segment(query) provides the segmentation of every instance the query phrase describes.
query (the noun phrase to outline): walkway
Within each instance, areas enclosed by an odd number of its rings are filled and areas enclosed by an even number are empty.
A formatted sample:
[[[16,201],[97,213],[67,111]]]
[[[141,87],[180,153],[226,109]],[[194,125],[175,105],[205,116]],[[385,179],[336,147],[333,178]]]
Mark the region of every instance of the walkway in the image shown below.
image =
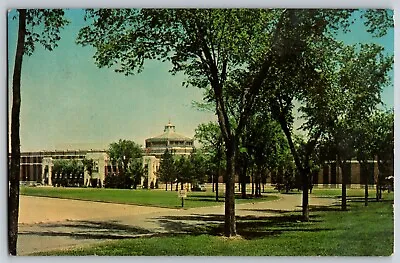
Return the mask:
[[[196,230],[200,231],[211,222],[223,223],[224,206],[207,207],[187,209],[174,209],[127,205],[40,197],[20,196],[20,211],[18,249],[18,255],[26,255],[34,252],[65,248],[76,246],[88,245],[107,240],[129,238],[172,232],[188,232]],[[240,204],[236,204],[236,214],[239,218],[246,217],[260,217],[275,216],[288,211],[301,210],[301,194],[291,194],[289,195],[279,195],[279,200],[263,202]],[[310,197],[310,205],[326,206],[333,204],[334,199]]]

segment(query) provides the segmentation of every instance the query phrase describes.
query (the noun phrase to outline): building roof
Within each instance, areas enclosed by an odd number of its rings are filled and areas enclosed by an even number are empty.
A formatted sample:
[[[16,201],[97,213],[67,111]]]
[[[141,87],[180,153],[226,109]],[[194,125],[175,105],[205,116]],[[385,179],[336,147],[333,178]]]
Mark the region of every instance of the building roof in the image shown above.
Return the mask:
[[[165,127],[164,129],[164,133],[160,135],[146,139],[146,141],[163,141],[170,140],[189,141],[193,141],[193,139],[180,134],[175,132],[175,126],[173,125],[169,122]]]

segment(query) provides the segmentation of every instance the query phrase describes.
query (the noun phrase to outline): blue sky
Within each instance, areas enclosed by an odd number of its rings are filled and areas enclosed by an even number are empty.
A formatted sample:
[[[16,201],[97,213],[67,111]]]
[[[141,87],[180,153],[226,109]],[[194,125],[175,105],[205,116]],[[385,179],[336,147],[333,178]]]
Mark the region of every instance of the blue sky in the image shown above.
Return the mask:
[[[106,145],[121,138],[133,140],[143,146],[145,138],[160,134],[169,119],[176,125],[177,132],[190,136],[194,136],[194,130],[198,124],[216,119],[213,113],[200,112],[191,106],[192,100],[199,101],[202,97],[202,91],[196,88],[185,88],[181,86],[184,76],[180,75],[173,76],[168,72],[171,64],[158,62],[148,62],[143,72],[134,76],[125,76],[110,69],[100,69],[95,66],[93,59],[94,49],[90,47],[82,47],[75,44],[76,35],[84,23],[82,10],[67,10],[67,18],[72,21],[62,32],[58,48],[51,52],[45,51],[39,45],[31,57],[24,56],[21,86],[22,103],[21,110],[21,151],[53,149],[71,144],[88,143]],[[359,23],[353,27],[352,33],[340,37],[345,43],[368,42],[373,41],[383,45],[388,53],[393,54],[394,44],[394,34],[392,29],[384,38],[374,39],[364,30],[363,24]],[[9,15],[9,35],[8,44],[10,77],[12,72],[16,41],[17,20],[12,20],[12,15]],[[394,93],[393,84],[383,89],[382,98],[387,107],[393,107]],[[9,85],[9,98],[11,98],[11,85]]]

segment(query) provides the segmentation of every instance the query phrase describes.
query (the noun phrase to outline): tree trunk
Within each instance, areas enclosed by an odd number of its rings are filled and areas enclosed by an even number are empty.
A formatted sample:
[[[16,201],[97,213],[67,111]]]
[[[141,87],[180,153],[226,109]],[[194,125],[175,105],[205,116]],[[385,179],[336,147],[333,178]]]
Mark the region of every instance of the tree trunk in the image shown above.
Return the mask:
[[[216,202],[220,201],[219,200],[219,190],[218,192],[219,185],[220,169],[220,159],[218,160],[217,173],[217,178],[215,183],[216,183],[215,187],[216,197]]]
[[[219,200],[219,193],[218,188],[219,184],[217,180],[216,182],[215,188],[216,198],[216,202],[220,201]]]
[[[225,206],[225,237],[236,236],[235,207],[234,185],[235,177],[235,162],[237,147],[235,135],[232,133],[231,126],[225,105],[223,93],[223,85],[219,82],[218,69],[211,59],[210,61],[212,74],[211,85],[214,91],[216,106],[216,111],[218,118],[219,125],[221,130],[222,137],[225,143],[226,165],[227,163],[226,174]],[[203,51],[207,53],[209,58],[211,57],[208,49],[204,47]],[[240,135],[240,129],[239,127],[235,130],[237,131],[236,136]],[[225,81],[225,77],[223,76],[221,81]],[[225,67],[226,70],[226,63],[224,63]],[[241,121],[239,121],[239,126]]]
[[[170,185],[170,191],[173,191],[173,182],[171,182]]]
[[[261,197],[261,184],[260,171],[261,170],[257,169],[256,182],[256,195],[257,197]]]
[[[302,198],[302,212],[303,220],[305,221],[309,221],[309,202],[308,183],[308,172],[306,169],[302,169],[301,171],[303,184]]]
[[[17,251],[18,227],[19,203],[19,188],[20,166],[20,115],[21,97],[20,93],[21,79],[22,63],[23,59],[26,30],[26,9],[19,9],[19,22],[17,46],[15,58],[13,77],[12,102],[11,131],[11,161],[9,175],[9,180],[10,184],[8,202],[8,237],[9,255],[16,255]]]
[[[241,195],[243,199],[246,199],[247,198],[246,185],[246,176],[241,183]]]
[[[368,194],[369,196],[368,189],[368,181],[369,173],[369,169],[366,169],[366,173],[367,172],[365,176],[365,206],[368,206]]]
[[[212,192],[215,192],[214,179],[213,175],[212,178]]]
[[[166,183],[166,191],[168,191],[168,183]]]
[[[293,156],[296,167],[300,173],[301,174],[303,190],[302,197],[302,210],[303,220],[305,221],[309,221],[309,211],[308,202],[309,204],[308,195],[309,197],[308,190],[308,174],[309,168],[304,168],[302,167],[307,166],[307,162],[303,165],[300,159],[293,142],[291,133],[285,118],[283,117],[285,116],[280,115],[278,119],[282,129],[285,134],[288,141],[289,147]],[[314,147],[315,145],[315,141],[314,141]],[[306,156],[307,158],[308,160],[308,156]]]
[[[378,173],[376,176],[376,201],[379,201],[379,181],[380,167],[379,156],[377,156]],[[374,159],[373,160],[374,162]]]
[[[247,197],[246,189],[247,167],[247,161],[245,161],[244,164],[243,170],[241,176],[242,174],[241,179],[241,197],[244,199],[248,198]]]
[[[342,189],[341,206],[341,210],[346,212],[347,208],[347,173],[344,172],[344,164],[342,161],[338,161],[340,162],[340,167],[342,175]]]
[[[342,183],[342,194],[341,205],[341,209],[342,211],[346,211],[347,209],[346,197],[347,187],[346,183]]]
[[[251,168],[251,177],[252,191],[252,196],[256,195],[255,194],[255,192],[254,189],[255,191],[254,186],[254,177],[253,168]]]
[[[229,237],[237,235],[236,234],[235,206],[234,186],[235,172],[235,157],[236,147],[235,142],[232,137],[230,142],[226,146],[227,150],[226,151],[227,164],[226,175],[226,179],[225,202],[225,236]]]

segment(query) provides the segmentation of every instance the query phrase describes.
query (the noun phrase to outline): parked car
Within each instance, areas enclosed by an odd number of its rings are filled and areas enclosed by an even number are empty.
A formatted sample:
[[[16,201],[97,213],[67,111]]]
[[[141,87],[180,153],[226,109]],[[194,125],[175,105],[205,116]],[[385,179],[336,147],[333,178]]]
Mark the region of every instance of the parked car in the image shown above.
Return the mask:
[[[193,186],[191,190],[194,191],[198,191],[205,192],[206,190],[206,188],[204,184],[199,184],[194,186]]]

